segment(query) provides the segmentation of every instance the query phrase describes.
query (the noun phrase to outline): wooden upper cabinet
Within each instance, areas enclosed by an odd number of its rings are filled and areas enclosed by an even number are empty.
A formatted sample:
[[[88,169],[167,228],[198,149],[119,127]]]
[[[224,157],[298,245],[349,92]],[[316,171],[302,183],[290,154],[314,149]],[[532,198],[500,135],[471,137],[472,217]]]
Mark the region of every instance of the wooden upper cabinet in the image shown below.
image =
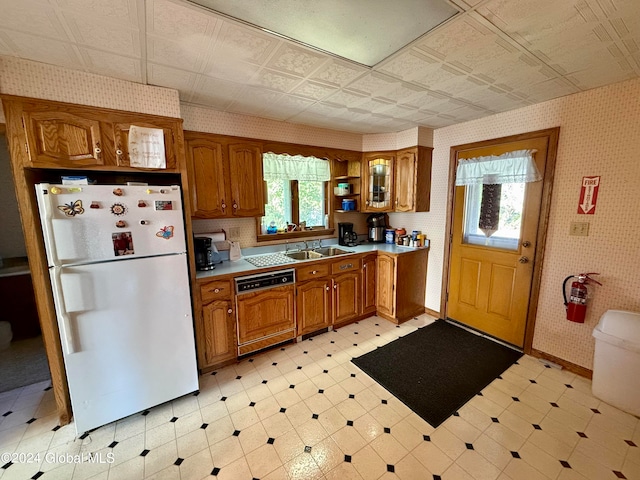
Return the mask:
[[[231,209],[234,216],[253,217],[264,216],[265,211],[264,202],[264,191],[262,157],[262,149],[259,145],[249,144],[229,144],[229,154],[230,185],[231,201]]]
[[[25,127],[28,146],[29,159],[36,166],[81,167],[104,165],[104,156],[100,122],[67,112],[50,112],[29,111],[25,109],[23,113],[23,122]]]
[[[430,203],[431,161],[431,153],[432,149],[425,147],[414,147],[414,148],[403,150],[397,152],[396,160],[395,183],[394,189],[395,193],[395,212],[422,212],[429,211]]]
[[[186,153],[192,193],[193,216],[201,218],[245,217],[258,217],[264,215],[264,189],[262,159],[262,149],[259,143],[245,142],[239,143],[238,138],[197,132],[185,132]]]
[[[193,216],[204,218],[214,218],[226,216],[227,210],[224,167],[223,144],[207,139],[197,138],[186,140],[186,151],[188,170],[191,179]]]
[[[165,117],[36,99],[8,96],[2,96],[2,100],[13,118],[22,120],[23,130],[13,129],[10,135],[15,136],[21,146],[25,142],[26,156],[22,154],[24,166],[40,168],[75,168],[118,171],[142,170],[168,172],[180,172],[183,166],[182,137],[181,119]],[[131,165],[128,148],[130,129],[132,125],[143,127],[163,129],[166,169],[149,169]]]
[[[387,153],[365,153],[363,159],[363,176],[362,180],[364,184],[362,191],[362,211],[369,212],[386,212],[393,211],[394,205],[394,169],[395,155]]]
[[[174,137],[172,127],[161,123],[137,122],[133,123],[117,123],[113,124],[113,138],[114,152],[116,160],[116,164],[121,167],[131,167],[128,147],[129,143],[129,132],[132,125],[140,127],[155,128],[161,128],[164,133],[164,143],[166,163],[166,169],[177,169],[177,162],[174,143]]]

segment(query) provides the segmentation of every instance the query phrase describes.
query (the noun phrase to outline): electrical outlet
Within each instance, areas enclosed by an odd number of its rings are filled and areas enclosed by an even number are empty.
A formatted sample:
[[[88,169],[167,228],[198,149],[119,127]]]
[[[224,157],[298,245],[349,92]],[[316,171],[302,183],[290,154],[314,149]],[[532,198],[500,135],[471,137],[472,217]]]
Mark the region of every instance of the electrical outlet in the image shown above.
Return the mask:
[[[239,227],[231,227],[227,229],[227,232],[228,240],[236,241],[239,240],[240,232],[240,231]]]
[[[570,235],[575,236],[589,236],[589,222],[571,222],[570,231]]]

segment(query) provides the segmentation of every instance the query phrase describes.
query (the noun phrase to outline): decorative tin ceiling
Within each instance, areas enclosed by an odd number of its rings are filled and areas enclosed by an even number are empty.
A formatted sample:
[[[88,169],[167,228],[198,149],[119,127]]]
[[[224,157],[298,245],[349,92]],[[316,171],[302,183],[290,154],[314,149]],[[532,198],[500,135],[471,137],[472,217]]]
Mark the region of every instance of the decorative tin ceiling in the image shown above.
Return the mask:
[[[453,0],[449,2],[459,13],[371,67],[342,59],[181,0],[0,0],[0,55],[15,56],[132,81],[179,89],[181,101],[225,111],[352,132],[369,133],[395,132],[418,126],[438,128],[640,76],[640,2],[633,0]],[[306,15],[298,21],[313,29],[314,15]],[[388,31],[406,28],[404,23],[389,20]],[[398,9],[402,2],[390,2]]]

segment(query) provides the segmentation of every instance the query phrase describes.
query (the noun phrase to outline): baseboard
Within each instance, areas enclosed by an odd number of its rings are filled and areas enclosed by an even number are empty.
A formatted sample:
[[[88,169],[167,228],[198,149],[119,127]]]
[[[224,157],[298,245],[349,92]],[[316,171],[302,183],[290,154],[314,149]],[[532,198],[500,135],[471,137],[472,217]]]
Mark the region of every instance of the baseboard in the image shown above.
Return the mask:
[[[571,372],[586,378],[592,379],[593,371],[586,368],[567,361],[560,358],[544,352],[532,348],[530,354],[535,357],[552,362],[561,366],[565,369]]]
[[[436,318],[443,318],[440,316],[440,312],[430,309],[426,307],[424,309],[426,314],[427,314]]]

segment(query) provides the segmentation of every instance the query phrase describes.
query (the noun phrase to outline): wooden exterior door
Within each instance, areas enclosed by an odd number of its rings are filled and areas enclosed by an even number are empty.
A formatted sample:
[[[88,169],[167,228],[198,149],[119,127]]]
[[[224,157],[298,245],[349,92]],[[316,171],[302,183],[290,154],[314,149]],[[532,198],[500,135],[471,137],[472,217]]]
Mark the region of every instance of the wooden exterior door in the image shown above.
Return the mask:
[[[236,357],[235,330],[235,319],[233,312],[231,301],[227,300],[220,300],[207,304],[202,307],[202,316],[204,339],[204,367],[222,362]]]
[[[187,162],[192,185],[192,202],[193,216],[201,218],[215,218],[225,216],[230,210],[227,205],[225,189],[226,184],[224,170],[223,146],[219,143],[206,139],[186,139],[186,150]]]
[[[255,217],[264,216],[264,193],[262,159],[262,151],[260,146],[248,144],[229,144],[229,159],[231,194],[230,205],[233,216]]]
[[[23,118],[26,131],[30,159],[36,166],[71,167],[99,166],[104,164],[104,157],[100,125],[98,121],[65,112],[32,112],[24,111]]]
[[[328,279],[320,279],[302,283],[297,286],[297,294],[296,301],[298,324],[298,335],[302,335],[320,330],[331,325],[331,281]]]
[[[395,316],[395,258],[391,256],[379,254],[377,261],[377,307],[378,311],[391,317]]]
[[[505,184],[501,186],[501,208],[500,217],[500,229],[489,237],[475,231],[478,227],[477,215],[483,186],[455,186],[448,288],[447,317],[517,346],[524,347],[525,333],[530,305],[537,243],[540,237],[539,230],[544,181],[516,184]],[[555,145],[550,145],[549,135],[509,140],[457,151],[457,159],[503,154],[515,150],[535,149],[534,157],[537,166],[543,177],[547,174],[547,159],[550,149],[555,156]]]

